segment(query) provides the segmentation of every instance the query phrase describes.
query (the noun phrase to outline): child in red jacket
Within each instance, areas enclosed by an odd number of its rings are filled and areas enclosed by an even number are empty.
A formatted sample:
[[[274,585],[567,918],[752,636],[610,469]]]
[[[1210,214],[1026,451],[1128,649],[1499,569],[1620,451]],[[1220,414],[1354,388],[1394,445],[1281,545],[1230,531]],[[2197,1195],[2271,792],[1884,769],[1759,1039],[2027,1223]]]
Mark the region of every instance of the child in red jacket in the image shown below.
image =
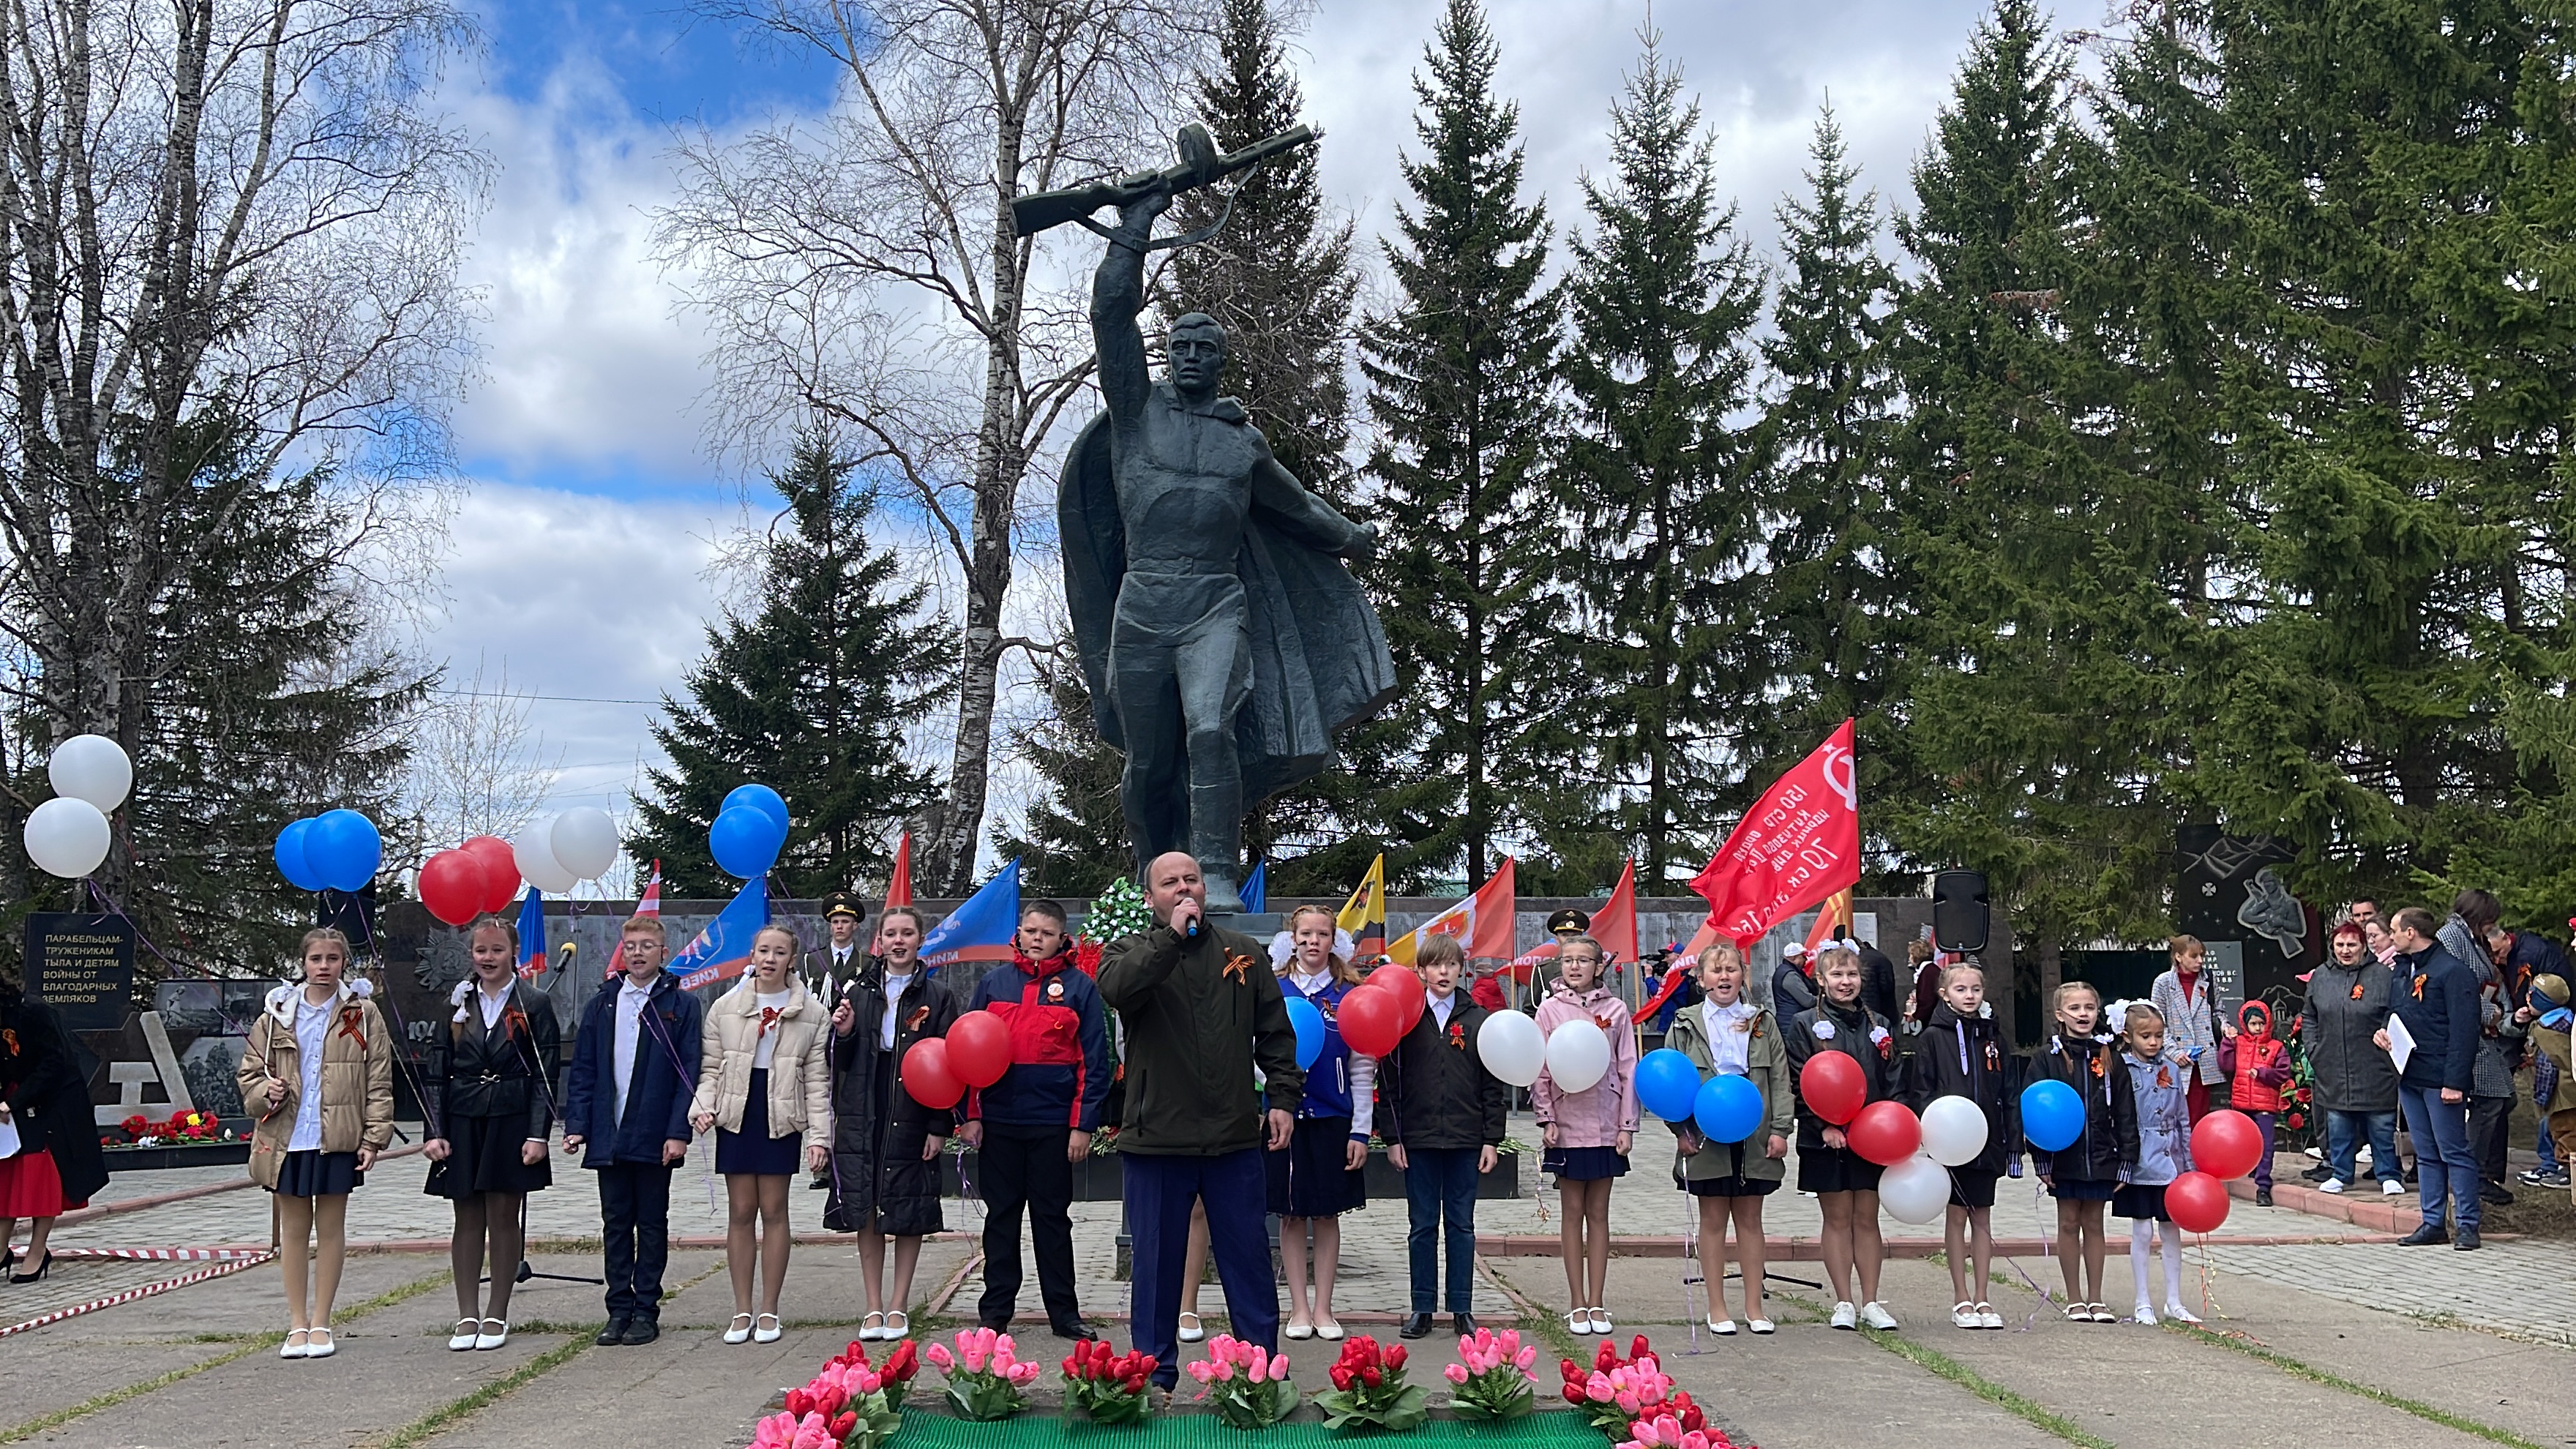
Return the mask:
[[[2247,1001],[2238,1013],[2239,1035],[2218,1044],[2220,1066],[2231,1082],[2231,1106],[2253,1118],[2262,1138],[2262,1153],[2254,1172],[2257,1206],[2272,1206],[2272,1159],[2275,1115],[2282,1109],[2292,1072],[2285,1044],[2272,1035],[2271,1012],[2264,1002]]]

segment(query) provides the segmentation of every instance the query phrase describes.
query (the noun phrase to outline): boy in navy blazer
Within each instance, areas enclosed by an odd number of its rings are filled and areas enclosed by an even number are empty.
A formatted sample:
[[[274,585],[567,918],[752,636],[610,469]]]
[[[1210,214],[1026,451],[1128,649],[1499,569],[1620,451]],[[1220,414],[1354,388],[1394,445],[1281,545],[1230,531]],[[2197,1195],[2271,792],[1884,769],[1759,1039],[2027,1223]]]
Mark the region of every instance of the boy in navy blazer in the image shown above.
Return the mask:
[[[563,1104],[565,1151],[584,1153],[582,1166],[596,1172],[604,1226],[607,1322],[595,1341],[601,1346],[647,1344],[658,1338],[658,1306],[668,1254],[669,1197],[673,1170],[686,1157],[692,1133],[686,1116],[699,1073],[702,1005],[663,971],[668,942],[658,916],[638,916],[625,922],[617,956],[623,977],[614,977],[593,994],[582,1014]]]

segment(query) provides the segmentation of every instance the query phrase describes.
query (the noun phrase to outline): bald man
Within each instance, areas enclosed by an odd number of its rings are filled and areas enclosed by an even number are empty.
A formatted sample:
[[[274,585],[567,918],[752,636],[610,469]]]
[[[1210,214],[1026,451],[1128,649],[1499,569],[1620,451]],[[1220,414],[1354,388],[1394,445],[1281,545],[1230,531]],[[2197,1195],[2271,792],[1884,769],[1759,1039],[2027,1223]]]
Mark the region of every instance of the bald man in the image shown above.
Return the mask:
[[[1202,1202],[1234,1337],[1276,1352],[1278,1298],[1265,1229],[1267,1149],[1285,1149],[1305,1084],[1284,999],[1263,947],[1247,936],[1213,927],[1204,917],[1207,886],[1194,856],[1177,850],[1157,857],[1147,869],[1147,897],[1156,925],[1110,945],[1097,980],[1103,1000],[1121,1014],[1126,1040],[1125,1115],[1119,1141],[1133,1254],[1131,1335],[1136,1348],[1156,1358],[1155,1382],[1168,1391],[1178,1379],[1177,1328],[1183,1267],[1193,1202]]]

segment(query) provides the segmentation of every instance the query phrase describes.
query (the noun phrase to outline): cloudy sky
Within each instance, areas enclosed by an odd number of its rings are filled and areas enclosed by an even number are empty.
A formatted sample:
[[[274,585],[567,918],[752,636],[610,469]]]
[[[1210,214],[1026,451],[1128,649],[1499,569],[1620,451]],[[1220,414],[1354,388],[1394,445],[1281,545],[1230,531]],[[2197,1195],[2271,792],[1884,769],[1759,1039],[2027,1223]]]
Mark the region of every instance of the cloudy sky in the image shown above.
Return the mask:
[[[563,768],[551,806],[591,802],[621,813],[640,758],[649,757],[647,700],[679,683],[720,587],[708,572],[714,543],[742,521],[742,490],[709,461],[701,442],[701,336],[646,255],[653,210],[672,192],[671,127],[687,121],[725,130],[830,106],[833,78],[822,68],[743,45],[738,35],[656,0],[485,0],[486,50],[457,71],[450,93],[501,169],[467,266],[486,298],[484,377],[454,419],[466,489],[444,573],[445,608],[426,643],[463,680],[481,663],[539,694],[530,718]],[[1831,98],[1867,183],[1896,205],[1982,0],[1665,0],[1652,17],[1718,135],[1722,180],[1742,202],[1744,229],[1767,251],[1778,197],[1797,186],[1817,108]],[[1322,172],[1334,199],[1370,237],[1392,224],[1398,147],[1411,141],[1412,84],[1441,0],[1320,0],[1297,46],[1311,116],[1327,132]],[[1647,0],[1490,0],[1501,49],[1501,89],[1520,103],[1532,186],[1544,190],[1560,229],[1580,219],[1578,176],[1605,163],[1605,111],[1637,57]]]

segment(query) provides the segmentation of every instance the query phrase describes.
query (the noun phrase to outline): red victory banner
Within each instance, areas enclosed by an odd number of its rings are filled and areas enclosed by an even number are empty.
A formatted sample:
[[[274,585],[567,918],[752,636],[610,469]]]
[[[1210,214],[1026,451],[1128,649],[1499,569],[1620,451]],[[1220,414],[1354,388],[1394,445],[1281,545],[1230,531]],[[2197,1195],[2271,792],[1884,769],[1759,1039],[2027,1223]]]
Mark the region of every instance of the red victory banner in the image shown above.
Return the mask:
[[[1779,922],[1858,883],[1860,859],[1852,721],[1846,720],[1824,744],[1784,775],[1748,810],[1717,855],[1692,881],[1693,888],[1710,902],[1709,925],[1747,947]]]

